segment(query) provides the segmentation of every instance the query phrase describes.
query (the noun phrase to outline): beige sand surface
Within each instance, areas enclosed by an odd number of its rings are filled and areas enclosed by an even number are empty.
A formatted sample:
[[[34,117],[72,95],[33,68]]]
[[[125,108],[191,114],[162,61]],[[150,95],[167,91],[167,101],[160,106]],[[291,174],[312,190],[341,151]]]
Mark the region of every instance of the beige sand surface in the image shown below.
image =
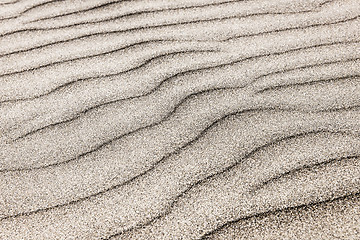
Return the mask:
[[[360,239],[360,0],[354,0],[20,0],[0,0],[0,240],[135,239],[300,239]]]

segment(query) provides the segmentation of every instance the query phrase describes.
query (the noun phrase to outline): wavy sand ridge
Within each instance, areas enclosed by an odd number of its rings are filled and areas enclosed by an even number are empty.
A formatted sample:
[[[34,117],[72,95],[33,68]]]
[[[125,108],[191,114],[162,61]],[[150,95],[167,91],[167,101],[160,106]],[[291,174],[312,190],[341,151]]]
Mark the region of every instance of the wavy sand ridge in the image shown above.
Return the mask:
[[[292,239],[360,239],[360,213],[359,209],[360,173],[360,5],[357,0],[193,0],[171,1],[154,0],[92,1],[57,0],[0,0],[0,239]]]

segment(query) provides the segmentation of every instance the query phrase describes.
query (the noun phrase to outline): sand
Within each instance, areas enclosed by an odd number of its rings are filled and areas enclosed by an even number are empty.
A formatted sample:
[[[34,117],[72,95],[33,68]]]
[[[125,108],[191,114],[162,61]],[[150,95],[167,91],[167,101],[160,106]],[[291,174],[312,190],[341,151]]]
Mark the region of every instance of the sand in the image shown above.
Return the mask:
[[[255,0],[251,1],[201,0],[166,1],[160,0],[86,1],[0,0],[0,240],[132,239],[360,239],[360,17],[359,0]]]

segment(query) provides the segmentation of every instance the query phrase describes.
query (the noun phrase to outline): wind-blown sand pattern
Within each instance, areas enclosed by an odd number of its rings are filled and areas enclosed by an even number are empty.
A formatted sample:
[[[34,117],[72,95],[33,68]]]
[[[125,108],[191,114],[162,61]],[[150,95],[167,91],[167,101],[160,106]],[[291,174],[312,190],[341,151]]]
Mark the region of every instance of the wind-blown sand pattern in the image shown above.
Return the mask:
[[[111,0],[0,0],[0,240],[104,239],[360,239],[360,0]]]

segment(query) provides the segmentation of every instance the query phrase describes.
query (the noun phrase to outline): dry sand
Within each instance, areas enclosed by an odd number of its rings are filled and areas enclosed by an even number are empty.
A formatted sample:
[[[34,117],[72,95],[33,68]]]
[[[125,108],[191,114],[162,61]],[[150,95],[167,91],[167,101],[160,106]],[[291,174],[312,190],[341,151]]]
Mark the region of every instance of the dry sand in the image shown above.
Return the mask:
[[[356,0],[127,0],[120,1],[92,0],[0,0],[0,240],[135,239],[290,239],[360,239],[360,2]]]

